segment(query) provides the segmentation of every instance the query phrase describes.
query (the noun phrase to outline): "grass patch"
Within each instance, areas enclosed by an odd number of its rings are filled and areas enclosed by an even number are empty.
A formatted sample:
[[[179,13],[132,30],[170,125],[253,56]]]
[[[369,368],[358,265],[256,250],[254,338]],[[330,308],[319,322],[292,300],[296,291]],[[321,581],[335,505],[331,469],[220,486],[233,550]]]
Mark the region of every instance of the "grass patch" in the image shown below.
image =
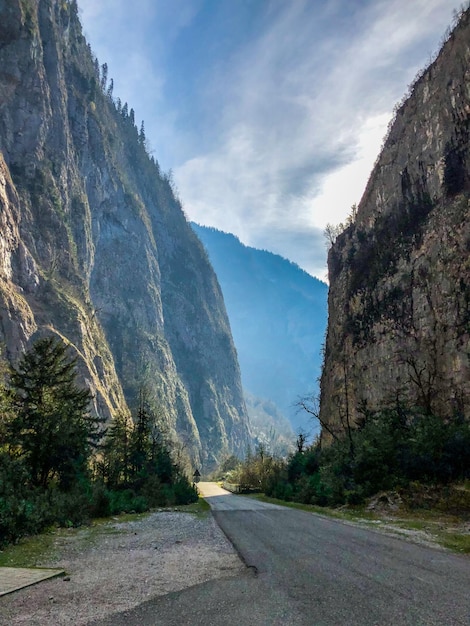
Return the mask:
[[[438,538],[439,543],[444,547],[453,551],[465,554],[470,554],[470,534],[463,534],[451,532],[445,532],[439,533]]]
[[[54,555],[54,545],[58,535],[61,531],[52,530],[36,536],[21,539],[17,544],[8,546],[0,552],[0,567],[41,567],[46,560],[50,560]]]
[[[375,519],[373,515],[365,510],[361,512],[356,509],[347,509],[345,508],[337,509],[308,504],[299,503],[290,501],[290,502],[266,496],[264,494],[257,493],[253,494],[241,494],[245,497],[256,499],[263,502],[275,504],[286,507],[300,510],[338,519],[356,519],[359,515],[364,519]]]
[[[204,513],[204,514],[210,511],[211,509],[210,505],[209,504],[203,497],[199,496],[198,501],[199,502],[194,505],[188,505],[191,506],[196,506],[196,504],[199,508],[199,513]]]

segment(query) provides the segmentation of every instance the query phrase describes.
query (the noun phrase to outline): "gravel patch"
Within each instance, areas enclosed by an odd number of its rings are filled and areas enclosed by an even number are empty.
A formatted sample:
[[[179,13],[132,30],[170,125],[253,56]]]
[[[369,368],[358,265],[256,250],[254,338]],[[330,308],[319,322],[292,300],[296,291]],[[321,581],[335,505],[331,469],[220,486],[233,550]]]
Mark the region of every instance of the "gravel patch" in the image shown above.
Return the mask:
[[[69,535],[60,534],[55,542],[54,556],[37,565],[43,567],[60,567],[66,571],[66,577],[46,581],[0,598],[0,622],[13,626],[84,625],[93,620],[129,609],[153,597],[180,590],[212,579],[231,577],[243,572],[245,568],[232,546],[210,515],[202,517],[187,513],[162,511],[153,513],[135,521],[120,522],[116,520],[98,526],[71,531]]]

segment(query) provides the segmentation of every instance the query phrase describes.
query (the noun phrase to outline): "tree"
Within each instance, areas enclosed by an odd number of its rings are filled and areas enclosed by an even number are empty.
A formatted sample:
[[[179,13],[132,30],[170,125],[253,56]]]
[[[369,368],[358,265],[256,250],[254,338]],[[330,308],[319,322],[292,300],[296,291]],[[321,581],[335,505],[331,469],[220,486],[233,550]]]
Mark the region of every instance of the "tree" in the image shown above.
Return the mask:
[[[80,476],[86,473],[90,455],[100,436],[101,419],[89,413],[91,395],[88,389],[80,388],[76,382],[77,357],[71,357],[63,341],[54,337],[47,337],[37,341],[30,350],[23,355],[17,367],[12,368],[10,383],[15,414],[7,426],[7,436],[11,452],[23,459],[29,469],[31,482],[35,486],[45,488],[54,480],[58,480],[61,487],[66,490],[70,489]]]
[[[113,96],[114,82],[112,77],[110,80],[109,86],[107,90],[107,96],[111,101]]]
[[[139,143],[144,146],[145,146],[146,138],[145,131],[144,122],[142,119],[142,121],[139,134]]]
[[[326,246],[328,251],[333,245],[336,241],[337,237],[342,233],[344,229],[344,225],[342,223],[335,225],[328,223],[324,230],[324,236],[326,240]]]
[[[134,475],[141,473],[148,464],[150,458],[151,452],[152,416],[150,412],[141,392],[137,418],[133,431],[131,439],[131,462]]]
[[[101,80],[101,87],[104,92],[106,89],[108,74],[108,67],[107,63],[104,63],[101,68],[102,69]]]
[[[131,471],[130,462],[131,449],[132,423],[129,416],[125,413],[121,412],[116,415],[106,435],[106,439],[103,448],[103,473],[108,486],[112,488],[118,488],[119,486],[128,484]]]

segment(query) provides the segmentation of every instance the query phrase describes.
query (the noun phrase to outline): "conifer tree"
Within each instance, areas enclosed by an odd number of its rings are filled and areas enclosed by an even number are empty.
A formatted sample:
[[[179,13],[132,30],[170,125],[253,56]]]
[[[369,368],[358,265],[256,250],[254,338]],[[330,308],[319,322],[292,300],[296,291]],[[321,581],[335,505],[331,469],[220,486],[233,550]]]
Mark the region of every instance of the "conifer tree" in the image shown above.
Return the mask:
[[[112,100],[114,86],[114,82],[112,77],[110,80],[109,86],[107,90],[107,97]]]
[[[24,354],[17,366],[12,369],[10,386],[15,410],[13,418],[7,425],[7,435],[10,446],[24,461],[29,470],[31,482],[34,486],[45,488],[54,480],[58,480],[61,487],[67,490],[73,486],[80,476],[86,474],[89,457],[100,436],[100,419],[89,414],[91,395],[88,389],[81,388],[76,384],[77,369],[77,357],[71,357],[64,342],[54,337],[47,337],[37,341],[29,351]]]
[[[142,121],[139,134],[139,140],[140,144],[145,146],[146,138],[145,131],[144,122],[142,119]]]
[[[101,67],[102,71],[101,78],[101,87],[104,92],[106,89],[107,80],[108,76],[108,67],[107,63],[104,63]]]

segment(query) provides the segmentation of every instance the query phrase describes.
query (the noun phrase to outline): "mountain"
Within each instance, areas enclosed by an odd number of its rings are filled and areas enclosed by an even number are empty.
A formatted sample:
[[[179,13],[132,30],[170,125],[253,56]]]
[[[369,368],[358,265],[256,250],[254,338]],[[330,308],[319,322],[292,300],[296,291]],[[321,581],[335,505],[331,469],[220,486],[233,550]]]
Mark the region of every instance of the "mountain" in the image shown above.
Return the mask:
[[[387,406],[410,405],[446,418],[457,415],[470,417],[470,116],[470,12],[467,8],[453,32],[449,32],[437,58],[416,80],[409,96],[398,108],[382,150],[371,175],[355,217],[333,245],[329,253],[329,318],[324,367],[321,383],[321,419],[329,425],[353,422],[366,410],[376,410]]]
[[[144,127],[138,133],[132,108],[113,96],[112,80],[108,82],[106,64],[100,65],[83,37],[76,0],[4,0],[0,5],[0,334],[6,359],[13,361],[37,337],[51,332],[65,339],[80,358],[82,378],[94,393],[95,411],[111,419],[118,412],[135,407],[142,388],[159,406],[168,427],[186,448],[195,463],[209,466],[229,452],[243,453],[251,439],[241,384],[239,367],[220,288],[203,247],[189,225],[173,190],[171,178],[161,172],[157,162],[146,153]]]
[[[301,427],[311,432],[313,424],[307,423],[307,416],[300,413],[295,405],[299,397],[314,392],[318,387],[317,379],[321,369],[321,349],[326,325],[327,285],[304,271],[293,263],[275,254],[243,245],[234,235],[192,223],[193,227],[206,248],[221,285],[241,368],[243,388],[256,397],[271,400],[291,423],[294,429]]]

